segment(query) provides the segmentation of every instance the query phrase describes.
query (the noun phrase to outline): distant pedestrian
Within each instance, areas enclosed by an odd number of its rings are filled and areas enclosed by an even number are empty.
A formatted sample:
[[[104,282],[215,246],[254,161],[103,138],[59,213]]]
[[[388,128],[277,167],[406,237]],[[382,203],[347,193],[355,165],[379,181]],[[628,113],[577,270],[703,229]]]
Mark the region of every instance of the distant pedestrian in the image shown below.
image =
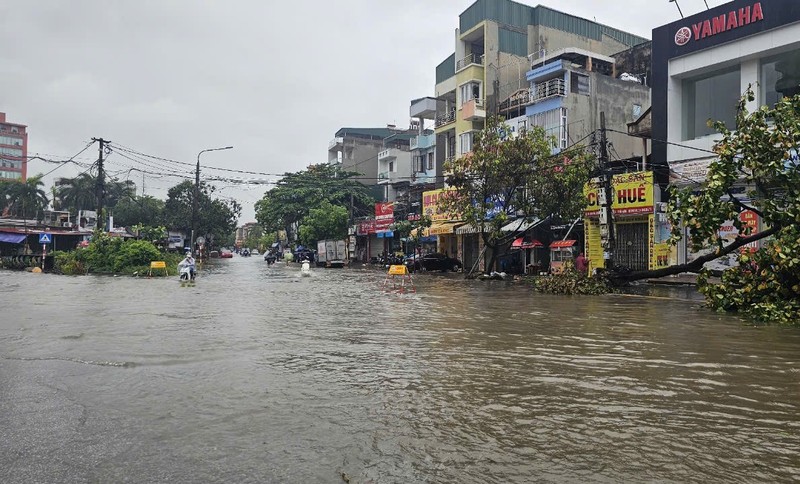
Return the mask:
[[[582,275],[587,275],[588,271],[588,265],[590,260],[586,258],[582,251],[575,259],[575,267],[578,272]]]

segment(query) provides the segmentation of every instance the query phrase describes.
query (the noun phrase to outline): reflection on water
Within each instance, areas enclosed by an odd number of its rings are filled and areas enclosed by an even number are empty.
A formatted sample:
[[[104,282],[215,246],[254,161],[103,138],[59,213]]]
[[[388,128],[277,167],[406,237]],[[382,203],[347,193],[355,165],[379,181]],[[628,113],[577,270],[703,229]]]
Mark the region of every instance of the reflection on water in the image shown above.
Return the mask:
[[[787,481],[800,478],[797,456],[800,446],[798,355],[800,333],[796,329],[753,327],[702,308],[702,301],[688,289],[658,289],[637,294],[596,297],[558,297],[535,294],[523,285],[496,281],[464,281],[459,275],[415,275],[416,294],[388,294],[381,290],[384,274],[368,269],[313,269],[312,277],[301,277],[298,264],[267,266],[259,257],[212,261],[201,272],[195,287],[181,287],[176,278],[69,277],[0,271],[4,316],[0,325],[0,430],[4,438],[0,477],[3,482],[147,481],[173,482],[341,482],[343,473],[354,482],[453,482]]]

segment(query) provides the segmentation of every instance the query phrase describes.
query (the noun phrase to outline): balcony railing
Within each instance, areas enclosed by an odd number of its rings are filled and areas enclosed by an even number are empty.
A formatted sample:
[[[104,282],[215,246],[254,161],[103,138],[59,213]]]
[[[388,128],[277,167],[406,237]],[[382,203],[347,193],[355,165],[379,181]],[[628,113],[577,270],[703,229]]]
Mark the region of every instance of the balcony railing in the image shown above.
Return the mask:
[[[530,103],[532,104],[554,97],[559,96],[563,97],[566,96],[566,84],[564,79],[559,78],[557,79],[552,79],[548,81],[536,84],[530,91]]]
[[[472,64],[483,65],[483,55],[470,54],[456,62],[456,72]]]
[[[435,126],[438,127],[454,122],[456,118],[456,112],[455,107],[449,111],[445,113],[437,115],[436,119]]]
[[[435,135],[431,134],[429,135],[422,135],[414,137],[410,141],[410,150],[421,149],[425,149],[430,147],[435,144]]]
[[[343,137],[337,137],[335,138],[329,142],[329,146],[328,148],[329,150],[336,146],[338,144],[342,144],[343,142]]]

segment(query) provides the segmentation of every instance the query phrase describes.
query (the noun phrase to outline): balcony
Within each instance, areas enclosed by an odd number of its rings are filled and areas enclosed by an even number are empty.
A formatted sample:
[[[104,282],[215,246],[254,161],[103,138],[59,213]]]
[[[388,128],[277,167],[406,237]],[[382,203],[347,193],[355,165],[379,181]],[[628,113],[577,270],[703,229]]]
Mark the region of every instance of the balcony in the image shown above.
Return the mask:
[[[378,172],[378,184],[387,184],[391,182],[392,174],[392,172],[388,171]]]
[[[442,114],[437,115],[435,125],[437,128],[451,123],[455,122],[456,118],[456,112],[455,107],[449,111]]]
[[[468,121],[477,121],[482,120],[486,118],[486,112],[483,106],[482,99],[476,98],[465,102],[462,106],[462,119]]]
[[[410,141],[410,150],[421,149],[426,149],[431,147],[435,145],[436,139],[434,134],[427,135],[422,135],[414,137]]]
[[[342,148],[343,146],[343,137],[337,137],[330,141],[329,144],[328,150],[330,151],[338,148]]]
[[[566,97],[566,84],[563,78],[556,78],[544,82],[538,83],[530,89],[530,98],[529,103],[533,104],[555,97]]]
[[[456,62],[456,72],[460,71],[470,65],[478,65],[483,66],[483,55],[470,54]]]
[[[403,149],[395,148],[388,148],[378,153],[378,161],[392,161],[398,158],[401,153],[408,153],[408,151]]]

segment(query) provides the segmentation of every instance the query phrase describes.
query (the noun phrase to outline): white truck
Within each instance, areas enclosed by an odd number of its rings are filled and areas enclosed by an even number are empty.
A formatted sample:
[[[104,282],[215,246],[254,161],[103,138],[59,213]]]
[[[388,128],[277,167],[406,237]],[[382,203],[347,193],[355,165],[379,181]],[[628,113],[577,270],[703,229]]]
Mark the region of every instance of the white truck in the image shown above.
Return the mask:
[[[335,240],[329,239],[318,241],[317,252],[317,266],[334,267],[342,267],[347,264],[348,261],[347,240]]]

